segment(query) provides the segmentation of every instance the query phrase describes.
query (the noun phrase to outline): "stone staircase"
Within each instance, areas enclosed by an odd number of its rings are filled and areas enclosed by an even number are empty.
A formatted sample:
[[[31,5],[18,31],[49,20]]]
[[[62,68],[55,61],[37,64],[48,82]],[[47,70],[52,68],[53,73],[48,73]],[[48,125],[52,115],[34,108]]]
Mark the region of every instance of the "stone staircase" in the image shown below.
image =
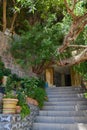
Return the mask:
[[[86,100],[83,96],[83,91],[80,87],[74,88],[76,87],[58,87],[54,88],[50,88],[46,89],[48,97],[48,102],[45,102],[44,105],[43,109],[39,111],[39,116],[37,116],[34,123],[33,124],[33,130],[87,130],[87,98]]]

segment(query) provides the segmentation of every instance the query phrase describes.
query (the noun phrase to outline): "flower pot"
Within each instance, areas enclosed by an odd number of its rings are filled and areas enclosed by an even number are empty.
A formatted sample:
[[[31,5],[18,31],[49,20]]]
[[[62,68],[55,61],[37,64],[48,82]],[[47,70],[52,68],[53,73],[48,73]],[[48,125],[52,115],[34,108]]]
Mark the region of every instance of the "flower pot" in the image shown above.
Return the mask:
[[[38,104],[37,100],[34,100],[34,105],[37,106],[38,106]]]
[[[4,98],[3,101],[3,113],[6,114],[15,114],[16,112],[16,105],[18,101],[18,99],[16,99]]]
[[[37,107],[38,103],[36,100],[29,97],[28,96],[26,100],[28,104],[36,105]]]
[[[33,99],[29,97],[28,98],[27,96],[26,101],[28,104],[33,104]]]
[[[20,107],[22,106],[16,106],[16,113],[19,114],[20,113],[22,108]]]

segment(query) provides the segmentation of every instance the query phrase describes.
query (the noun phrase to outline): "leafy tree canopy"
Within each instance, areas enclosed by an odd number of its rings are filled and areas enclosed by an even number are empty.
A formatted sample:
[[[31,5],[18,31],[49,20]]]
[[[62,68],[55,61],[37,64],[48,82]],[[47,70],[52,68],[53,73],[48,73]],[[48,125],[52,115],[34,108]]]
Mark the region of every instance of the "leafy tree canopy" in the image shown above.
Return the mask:
[[[73,65],[84,61],[87,60],[86,55],[85,56],[87,50],[86,46],[87,42],[87,1],[85,0],[37,0],[14,0],[12,1],[8,0],[7,5],[7,12],[9,12],[7,16],[7,25],[8,29],[10,26],[8,23],[9,19],[9,15],[11,19],[11,15],[13,14],[13,18],[14,19],[10,21],[11,27],[11,32],[13,29],[16,33],[21,34],[20,39],[15,39],[15,40],[12,45],[11,51],[13,55],[19,63],[23,66],[25,66],[25,63],[28,68],[29,64],[34,64],[34,65],[43,63],[44,60],[46,62],[58,60],[58,65]],[[1,20],[1,25],[2,23],[2,18]],[[6,22],[6,18],[4,21]],[[13,10],[13,12],[10,11]]]
[[[19,38],[19,40],[14,39],[16,40],[12,43],[12,46],[11,51],[13,55],[21,65],[25,66],[25,63],[28,67],[29,64],[37,65],[35,64],[40,64],[43,60],[48,61],[52,60],[54,57],[56,48],[63,42],[63,32],[61,30],[61,25],[60,23],[56,23],[54,24],[55,20],[56,22],[56,18],[55,14],[50,14],[49,17],[46,22],[41,25],[42,24],[37,24],[32,27],[33,26],[29,26],[29,30],[28,32],[24,32],[21,36],[21,38]]]

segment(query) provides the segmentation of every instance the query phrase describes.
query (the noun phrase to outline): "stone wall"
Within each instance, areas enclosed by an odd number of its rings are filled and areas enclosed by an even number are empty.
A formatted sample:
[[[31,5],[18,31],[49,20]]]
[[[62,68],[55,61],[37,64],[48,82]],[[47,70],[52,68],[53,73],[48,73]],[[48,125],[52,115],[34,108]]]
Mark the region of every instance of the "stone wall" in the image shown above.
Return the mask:
[[[9,51],[9,46],[10,48],[9,41],[11,41],[11,38],[10,37],[6,35],[1,32],[0,33],[0,55],[2,59],[2,60],[4,63],[6,68],[12,69],[11,70],[11,72],[16,74],[21,77],[28,75],[29,76],[35,76],[35,74],[33,73],[31,68],[30,67],[27,71],[23,69],[17,64],[16,65],[15,59],[14,59]]]
[[[0,130],[32,130],[32,126],[36,116],[39,114],[39,108],[37,106],[31,105],[29,103],[30,111],[31,109],[30,115],[29,115],[25,118],[23,120],[19,114],[0,114]]]
[[[30,109],[30,114],[23,119],[22,119],[20,114],[2,114],[2,101],[3,95],[4,94],[0,93],[0,130],[32,130],[32,126],[36,116],[39,114],[39,110],[38,106],[33,105],[29,104],[28,105]]]

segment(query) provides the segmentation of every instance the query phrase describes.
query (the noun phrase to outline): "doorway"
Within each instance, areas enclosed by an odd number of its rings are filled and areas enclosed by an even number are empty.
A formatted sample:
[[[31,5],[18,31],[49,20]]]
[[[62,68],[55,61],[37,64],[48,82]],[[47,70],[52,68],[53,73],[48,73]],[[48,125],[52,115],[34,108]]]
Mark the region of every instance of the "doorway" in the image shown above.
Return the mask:
[[[70,74],[66,74],[65,77],[65,86],[71,86],[71,75]]]

